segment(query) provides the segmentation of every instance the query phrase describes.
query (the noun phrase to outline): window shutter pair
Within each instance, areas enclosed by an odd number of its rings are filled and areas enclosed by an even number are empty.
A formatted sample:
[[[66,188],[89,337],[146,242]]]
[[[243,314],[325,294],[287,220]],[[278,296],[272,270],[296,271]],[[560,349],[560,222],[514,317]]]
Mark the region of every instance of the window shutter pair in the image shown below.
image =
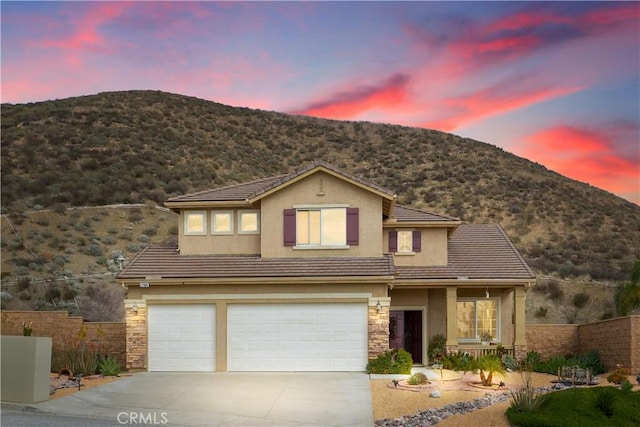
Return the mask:
[[[389,232],[389,252],[394,253],[398,251],[398,232],[393,230]],[[417,230],[412,231],[412,244],[413,252],[421,252],[421,231]]]
[[[346,208],[346,245],[359,245],[359,208]],[[284,209],[284,246],[296,246],[296,209]]]

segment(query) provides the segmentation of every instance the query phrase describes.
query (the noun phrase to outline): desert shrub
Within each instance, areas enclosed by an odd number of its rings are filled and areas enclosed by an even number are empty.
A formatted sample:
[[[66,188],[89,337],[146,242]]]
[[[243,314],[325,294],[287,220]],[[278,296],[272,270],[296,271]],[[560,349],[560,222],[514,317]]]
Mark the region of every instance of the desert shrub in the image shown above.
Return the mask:
[[[548,311],[548,307],[544,306],[540,306],[533,315],[537,318],[543,318],[547,316]]]
[[[114,226],[109,226],[107,230],[107,233],[112,234],[116,234],[118,233],[118,229]]]
[[[376,357],[376,358],[369,361],[366,367],[367,373],[372,374],[410,374],[413,361],[410,353],[403,349],[395,349],[384,352]]]
[[[466,372],[474,369],[474,360],[473,356],[469,353],[462,351],[457,351],[456,353],[452,353],[448,354],[442,358],[442,365],[444,369],[448,369],[458,371],[462,371]]]
[[[614,414],[614,404],[616,396],[611,388],[607,387],[598,387],[595,398],[595,406],[606,416],[611,418]]]
[[[424,373],[420,372],[417,372],[409,377],[406,382],[411,385],[419,385],[426,384],[429,382],[427,377]]]
[[[155,227],[147,227],[141,232],[144,234],[148,236],[153,236],[157,234],[157,228]]]
[[[434,334],[429,342],[428,351],[428,356],[430,363],[436,360],[438,353],[442,357],[446,352],[446,337],[442,334]]]
[[[136,207],[137,208],[132,208],[129,210],[128,221],[134,223],[141,222],[144,218],[141,209]]]
[[[115,237],[111,236],[106,236],[101,239],[101,240],[104,244],[111,245],[112,245],[116,244],[117,240]]]
[[[46,292],[45,291],[45,296],[48,301],[53,302],[61,297],[61,292],[59,288],[54,284],[53,284],[49,286],[48,285]]]
[[[31,278],[27,276],[23,276],[18,279],[17,284],[17,289],[21,291],[28,289],[31,283]]]
[[[552,300],[557,301],[561,300],[564,294],[559,285],[557,281],[550,281],[548,284],[548,297]]]
[[[504,354],[501,358],[503,364],[506,370],[513,371],[517,370],[518,366],[517,362],[514,358],[514,357],[508,354]]]
[[[19,299],[23,301],[27,301],[32,299],[30,298],[32,298],[30,293],[26,291],[24,291],[19,294]]]
[[[626,393],[632,391],[634,386],[633,385],[628,379],[626,379],[620,384],[621,386],[621,390]]]
[[[590,298],[589,294],[588,294],[584,292],[580,292],[580,293],[574,295],[573,299],[573,303],[575,307],[579,308],[583,308],[588,303]]]
[[[85,376],[91,375],[97,373],[98,363],[98,358],[99,350],[97,345],[86,340],[79,333],[79,336],[71,339],[65,339],[63,345],[59,348],[53,348],[52,355],[51,368],[52,372],[58,372],[64,368],[70,369],[75,375],[81,374]]]
[[[108,321],[119,322],[124,319],[124,291],[117,283],[104,283],[102,284],[86,286],[82,296],[78,297],[79,314],[86,320],[91,321]]]
[[[532,384],[531,370],[523,372],[524,386],[517,390],[513,390],[510,392],[512,401],[510,407],[514,411],[520,413],[533,413],[538,411],[544,403],[546,399],[546,395],[543,394],[535,389]]]
[[[139,251],[139,247],[136,243],[130,242],[128,244],[127,242],[126,249],[130,252],[134,252],[134,253]]]
[[[118,376],[121,371],[121,366],[115,357],[108,356],[99,359],[98,366],[98,371],[104,376]]]
[[[628,378],[630,372],[628,369],[621,367],[617,367],[615,371],[614,371],[609,375],[606,378],[609,383],[613,383],[619,385],[624,381],[629,379]]]
[[[145,234],[141,234],[138,239],[140,242],[144,243],[148,243],[150,240],[149,236]]]
[[[90,244],[86,251],[87,254],[92,256],[99,257],[103,255],[103,252],[101,247],[97,244]]]

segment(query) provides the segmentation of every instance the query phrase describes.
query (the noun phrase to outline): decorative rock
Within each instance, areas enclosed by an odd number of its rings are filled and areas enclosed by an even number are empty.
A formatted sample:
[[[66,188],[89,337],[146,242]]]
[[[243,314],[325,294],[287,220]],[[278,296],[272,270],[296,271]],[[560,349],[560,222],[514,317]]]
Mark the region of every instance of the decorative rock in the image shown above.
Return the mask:
[[[440,398],[442,395],[441,391],[437,389],[435,390],[434,390],[430,393],[430,397],[435,398]]]

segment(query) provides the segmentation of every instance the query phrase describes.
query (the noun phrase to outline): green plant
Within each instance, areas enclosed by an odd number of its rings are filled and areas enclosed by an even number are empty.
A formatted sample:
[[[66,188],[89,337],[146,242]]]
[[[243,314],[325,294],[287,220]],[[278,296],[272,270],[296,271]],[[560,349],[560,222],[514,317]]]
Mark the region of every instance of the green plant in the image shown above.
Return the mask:
[[[26,323],[28,322],[24,321],[23,324],[23,336],[31,336],[33,331],[33,326],[32,328],[33,322]]]
[[[506,373],[501,360],[497,355],[493,354],[489,354],[477,359],[476,366],[480,371],[480,377],[482,385],[487,386],[491,386],[493,382],[493,374],[500,374],[504,375]],[[484,375],[486,370],[486,376]]]
[[[446,355],[442,358],[442,367],[445,369],[467,372],[474,369],[474,359],[472,355],[466,352],[460,350],[455,353],[451,353]]]
[[[121,371],[121,366],[115,357],[107,356],[99,360],[98,367],[98,371],[104,376],[118,376]]]
[[[75,374],[81,374],[85,376],[91,375],[96,373],[98,366],[98,360],[99,349],[96,344],[86,340],[86,333],[82,327],[77,337],[65,339],[61,348],[54,348],[52,351],[52,357],[51,368],[53,372],[58,372],[64,368],[71,370]]]
[[[626,393],[627,392],[631,392],[633,389],[633,384],[627,379],[625,379],[621,384],[621,390]]]
[[[520,389],[511,391],[512,402],[510,408],[515,411],[521,413],[533,413],[538,411],[546,401],[547,396],[537,391],[532,385],[531,371],[523,371],[524,386]]]
[[[427,376],[423,373],[421,372],[417,372],[409,377],[406,382],[411,385],[420,385],[429,383]]]
[[[493,338],[492,334],[490,332],[486,331],[482,333],[480,337],[482,342],[490,342]]]
[[[517,370],[517,363],[513,356],[512,356],[508,354],[503,354],[501,357],[502,362],[506,370],[513,371]]]
[[[608,387],[599,387],[596,393],[595,400],[595,406],[606,416],[611,418],[614,414],[614,409],[613,405],[616,397],[612,389]]]
[[[428,351],[428,357],[430,362],[435,361],[438,357],[439,354],[441,358],[446,352],[446,337],[442,334],[436,334],[431,337],[429,344]]]
[[[413,361],[410,353],[403,349],[395,349],[384,352],[368,362],[366,368],[368,374],[410,374]]]

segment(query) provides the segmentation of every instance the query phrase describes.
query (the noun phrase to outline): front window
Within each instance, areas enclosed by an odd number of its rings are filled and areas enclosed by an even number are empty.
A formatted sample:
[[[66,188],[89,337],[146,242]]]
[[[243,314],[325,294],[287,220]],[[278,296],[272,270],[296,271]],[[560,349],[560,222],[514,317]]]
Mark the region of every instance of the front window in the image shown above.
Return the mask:
[[[296,213],[296,244],[299,246],[346,246],[346,208],[323,208],[321,209],[298,209]]]
[[[239,211],[238,216],[239,217],[238,232],[241,234],[255,234],[259,233],[259,215],[258,211],[250,211]]]
[[[483,334],[488,333],[492,336],[492,341],[499,341],[498,316],[498,300],[494,299],[466,299],[457,301],[457,339],[463,341],[480,341]]]
[[[202,235],[206,234],[206,211],[186,211],[184,218],[184,224],[185,234],[194,235]]]

